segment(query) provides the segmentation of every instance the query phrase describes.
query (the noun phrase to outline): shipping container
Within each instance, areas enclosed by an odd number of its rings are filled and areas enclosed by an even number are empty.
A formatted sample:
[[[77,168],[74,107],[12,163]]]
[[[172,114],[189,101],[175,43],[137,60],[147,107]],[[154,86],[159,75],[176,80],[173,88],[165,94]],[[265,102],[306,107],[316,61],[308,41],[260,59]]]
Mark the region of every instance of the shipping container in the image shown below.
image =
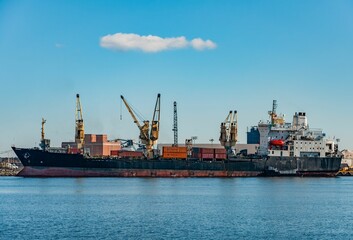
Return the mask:
[[[224,148],[216,148],[215,150],[215,154],[226,154],[226,149]]]
[[[77,154],[81,153],[81,150],[77,148],[68,148],[68,153],[71,154]]]
[[[163,153],[185,153],[187,152],[187,148],[185,147],[176,147],[168,146],[164,146],[163,149]]]
[[[201,148],[195,147],[191,149],[193,150],[191,151],[198,153],[198,152],[202,153],[206,153],[213,154],[215,150],[214,148]]]
[[[200,151],[200,148],[193,147],[192,150],[193,153],[200,153],[201,149]]]
[[[214,154],[214,148],[200,148],[202,154]]]
[[[176,153],[170,152],[169,153],[167,152],[168,153],[163,152],[163,158],[167,158],[167,159],[171,158],[175,159],[173,158],[180,159],[186,159],[187,157],[187,153],[185,152],[174,152]]]
[[[201,156],[202,159],[214,159],[214,154],[212,153],[202,153]]]
[[[192,156],[192,158],[196,158],[200,159],[201,157],[201,153],[197,152],[192,152],[191,158]]]
[[[118,156],[123,157],[143,157],[143,152],[137,151],[129,151],[119,150],[118,152]]]
[[[119,150],[111,150],[110,154],[111,153],[110,155],[114,156],[118,156],[119,154]]]
[[[192,152],[191,156],[192,158],[207,159],[225,159],[227,158],[226,149],[220,148],[200,148],[194,147],[193,149],[192,147]]]
[[[215,159],[226,159],[227,158],[227,154],[223,153],[216,153],[215,155]]]

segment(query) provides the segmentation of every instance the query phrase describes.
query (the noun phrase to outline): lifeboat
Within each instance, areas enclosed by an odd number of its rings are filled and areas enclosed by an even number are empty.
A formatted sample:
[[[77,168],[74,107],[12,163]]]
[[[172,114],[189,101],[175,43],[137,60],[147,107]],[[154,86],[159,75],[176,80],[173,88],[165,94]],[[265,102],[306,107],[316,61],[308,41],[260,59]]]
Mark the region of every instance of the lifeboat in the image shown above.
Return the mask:
[[[284,141],[280,139],[274,139],[270,141],[270,145],[275,146],[280,146],[280,147],[284,146]]]

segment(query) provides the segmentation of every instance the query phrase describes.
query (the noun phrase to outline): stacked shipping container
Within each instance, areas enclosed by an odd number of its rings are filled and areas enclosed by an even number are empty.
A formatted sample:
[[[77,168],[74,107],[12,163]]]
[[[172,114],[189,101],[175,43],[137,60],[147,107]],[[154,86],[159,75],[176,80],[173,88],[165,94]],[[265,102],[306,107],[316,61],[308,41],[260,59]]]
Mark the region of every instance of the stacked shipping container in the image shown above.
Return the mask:
[[[224,149],[215,149],[215,159],[225,159],[227,158],[227,154],[226,149],[222,148]]]
[[[143,152],[138,151],[134,151],[118,150],[111,150],[111,156],[127,157],[134,158],[140,158],[144,156],[143,153]]]
[[[172,147],[164,146],[163,149],[163,158],[174,159],[186,159],[187,157],[187,148],[185,147]]]
[[[216,148],[192,148],[192,158],[207,159],[226,159],[227,157],[226,150],[224,149]]]

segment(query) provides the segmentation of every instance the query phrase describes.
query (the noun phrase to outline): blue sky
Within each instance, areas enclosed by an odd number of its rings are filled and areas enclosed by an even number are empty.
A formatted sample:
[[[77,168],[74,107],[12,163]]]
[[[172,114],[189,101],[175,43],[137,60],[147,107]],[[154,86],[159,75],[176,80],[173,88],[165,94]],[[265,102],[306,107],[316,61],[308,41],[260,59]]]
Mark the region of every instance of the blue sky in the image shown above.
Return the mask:
[[[296,111],[307,111],[310,126],[324,129],[327,135],[342,139],[340,148],[353,148],[353,116],[351,90],[353,86],[353,1],[152,1],[12,1],[0,0],[0,152],[8,150],[12,144],[23,147],[30,147],[39,143],[41,117],[47,118],[46,135],[56,145],[74,138],[75,93],[80,93],[87,133],[107,133],[109,138],[138,138],[138,131],[126,109],[119,106],[121,94],[147,118],[151,119],[157,92],[162,94],[160,143],[173,142],[173,101],[178,101],[179,131],[179,143],[192,136],[198,136],[198,142],[208,142],[212,138],[218,140],[220,122],[224,120],[229,110],[238,110],[240,142],[246,142],[246,127],[258,124],[259,120],[266,119],[274,98],[278,100],[278,111],[285,114],[289,122]],[[147,52],[137,49],[109,49],[101,46],[101,37],[117,33],[132,34],[139,36],[153,35],[162,39],[184,37],[189,44],[192,39],[211,40],[217,47],[198,50],[190,46],[157,52]],[[123,117],[120,121],[121,110]]]

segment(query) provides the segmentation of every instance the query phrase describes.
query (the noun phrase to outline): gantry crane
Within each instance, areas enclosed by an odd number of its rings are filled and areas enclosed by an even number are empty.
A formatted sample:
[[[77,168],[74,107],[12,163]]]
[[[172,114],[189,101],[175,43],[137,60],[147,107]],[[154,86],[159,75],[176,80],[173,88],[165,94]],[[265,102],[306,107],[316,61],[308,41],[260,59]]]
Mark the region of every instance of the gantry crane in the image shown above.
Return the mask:
[[[140,124],[140,123],[136,117],[133,110],[122,95],[121,94],[121,98],[133,119],[135,124],[136,124],[140,131],[140,135],[139,137],[141,141],[141,143],[145,145],[149,156],[151,156],[152,151],[154,146],[157,142],[159,136],[160,118],[160,94],[158,94],[155,106],[150,130],[150,122],[147,120],[142,120],[142,124]]]
[[[237,111],[230,111],[224,122],[221,123],[220,132],[220,136],[219,140],[222,146],[226,148],[228,153],[232,153],[234,149],[238,137],[237,130],[238,126],[237,125]]]
[[[76,94],[76,106],[75,123],[76,121],[75,128],[75,143],[77,144],[77,148],[79,149],[82,149],[84,144],[84,123],[83,118],[82,111],[79,94]]]

